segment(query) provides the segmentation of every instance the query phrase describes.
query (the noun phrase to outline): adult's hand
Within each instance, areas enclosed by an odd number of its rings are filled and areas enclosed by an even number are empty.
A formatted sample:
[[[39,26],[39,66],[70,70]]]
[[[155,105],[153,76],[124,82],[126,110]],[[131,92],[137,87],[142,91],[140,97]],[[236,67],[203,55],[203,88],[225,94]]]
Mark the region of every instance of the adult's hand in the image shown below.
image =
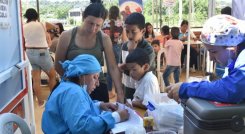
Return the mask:
[[[118,112],[120,116],[120,122],[122,122],[128,120],[130,115],[129,114],[127,109],[123,109],[125,110],[118,111]]]
[[[119,107],[115,104],[111,103],[107,103],[101,102],[100,105],[101,110],[108,111],[116,111],[118,108]]]
[[[179,91],[180,87],[182,84],[182,82],[180,82],[175,84],[174,84],[167,87],[166,90],[168,94],[168,97],[175,100],[175,101],[179,103],[180,102],[179,97]]]

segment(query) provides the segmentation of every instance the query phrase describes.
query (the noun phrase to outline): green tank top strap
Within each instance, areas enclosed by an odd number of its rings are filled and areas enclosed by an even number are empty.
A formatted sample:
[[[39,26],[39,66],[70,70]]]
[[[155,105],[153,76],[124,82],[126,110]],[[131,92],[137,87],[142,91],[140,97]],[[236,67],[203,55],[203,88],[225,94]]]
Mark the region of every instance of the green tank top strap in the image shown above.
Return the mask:
[[[76,27],[72,29],[71,38],[69,42],[68,49],[69,51],[75,44],[75,38],[77,31],[78,27]],[[68,54],[68,50],[66,53],[66,57],[65,55],[66,59],[68,59],[67,54]]]
[[[100,31],[97,33],[100,44],[100,47],[103,52],[104,50],[103,41],[102,36],[102,32]]]

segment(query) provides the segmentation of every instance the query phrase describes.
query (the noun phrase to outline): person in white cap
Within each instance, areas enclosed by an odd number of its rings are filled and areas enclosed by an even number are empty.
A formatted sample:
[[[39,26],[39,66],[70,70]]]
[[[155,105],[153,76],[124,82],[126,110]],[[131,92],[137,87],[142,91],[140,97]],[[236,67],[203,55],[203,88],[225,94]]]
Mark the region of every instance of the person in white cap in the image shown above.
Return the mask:
[[[210,59],[226,67],[224,76],[220,79],[215,81],[207,81],[187,83],[178,83],[167,87],[168,95],[171,98],[175,99],[176,101],[180,101],[180,99],[187,99],[190,97],[195,97],[214,101],[232,103],[239,103],[245,99],[245,89],[244,91],[245,83],[245,47],[245,22],[228,15],[216,15],[216,16],[209,18],[204,25],[201,36],[201,40],[209,52],[210,55]]]
[[[42,129],[45,134],[66,134],[70,133],[77,134],[101,134],[107,132],[114,127],[115,123],[124,121],[129,118],[129,114],[126,109],[117,111],[117,106],[116,104],[93,101],[92,100],[89,95],[99,84],[99,74],[101,71],[101,67],[98,61],[94,56],[87,54],[84,54],[76,56],[72,61],[68,60],[62,63],[62,67],[64,70],[64,74],[61,82],[53,91],[49,97],[44,110],[42,118]]]

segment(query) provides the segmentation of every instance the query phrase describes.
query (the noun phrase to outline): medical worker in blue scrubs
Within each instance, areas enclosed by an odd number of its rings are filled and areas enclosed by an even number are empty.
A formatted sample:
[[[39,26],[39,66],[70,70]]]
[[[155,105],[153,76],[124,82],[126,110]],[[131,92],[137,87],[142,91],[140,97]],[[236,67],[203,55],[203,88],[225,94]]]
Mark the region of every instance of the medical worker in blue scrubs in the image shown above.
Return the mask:
[[[107,132],[114,127],[115,123],[124,121],[128,119],[129,115],[127,110],[117,111],[117,105],[110,103],[92,101],[89,95],[99,84],[98,76],[101,71],[101,67],[99,63],[93,55],[83,54],[78,56],[71,61],[67,60],[61,64],[65,72],[61,82],[54,90],[49,97],[44,110],[42,118],[42,129],[45,134],[101,134]]]
[[[201,36],[201,40],[209,52],[210,56],[210,59],[224,66],[226,66],[225,73],[221,79],[211,82],[207,81],[187,83],[178,83],[167,87],[168,96],[178,101],[181,99],[186,99],[190,97],[195,97],[214,101],[232,103],[239,103],[245,99],[245,45],[245,22],[228,15],[218,15],[208,19],[204,25]]]

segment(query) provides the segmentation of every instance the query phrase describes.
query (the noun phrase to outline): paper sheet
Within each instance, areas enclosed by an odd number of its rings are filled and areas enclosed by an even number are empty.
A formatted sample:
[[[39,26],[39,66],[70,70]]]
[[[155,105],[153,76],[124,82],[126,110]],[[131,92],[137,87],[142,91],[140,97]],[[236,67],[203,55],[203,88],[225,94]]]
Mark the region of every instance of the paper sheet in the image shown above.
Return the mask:
[[[128,107],[123,104],[117,103],[118,105],[119,110],[126,109],[127,109],[130,115],[128,120],[127,121],[115,124],[115,127],[111,130],[113,134],[116,134],[117,133],[126,131],[127,129],[133,126],[141,126],[142,128],[143,124],[143,119],[135,112],[136,111]]]
[[[209,76],[203,76],[205,77],[201,76],[197,76],[195,77],[190,77],[188,78],[188,82],[196,82],[205,81],[209,81]]]

